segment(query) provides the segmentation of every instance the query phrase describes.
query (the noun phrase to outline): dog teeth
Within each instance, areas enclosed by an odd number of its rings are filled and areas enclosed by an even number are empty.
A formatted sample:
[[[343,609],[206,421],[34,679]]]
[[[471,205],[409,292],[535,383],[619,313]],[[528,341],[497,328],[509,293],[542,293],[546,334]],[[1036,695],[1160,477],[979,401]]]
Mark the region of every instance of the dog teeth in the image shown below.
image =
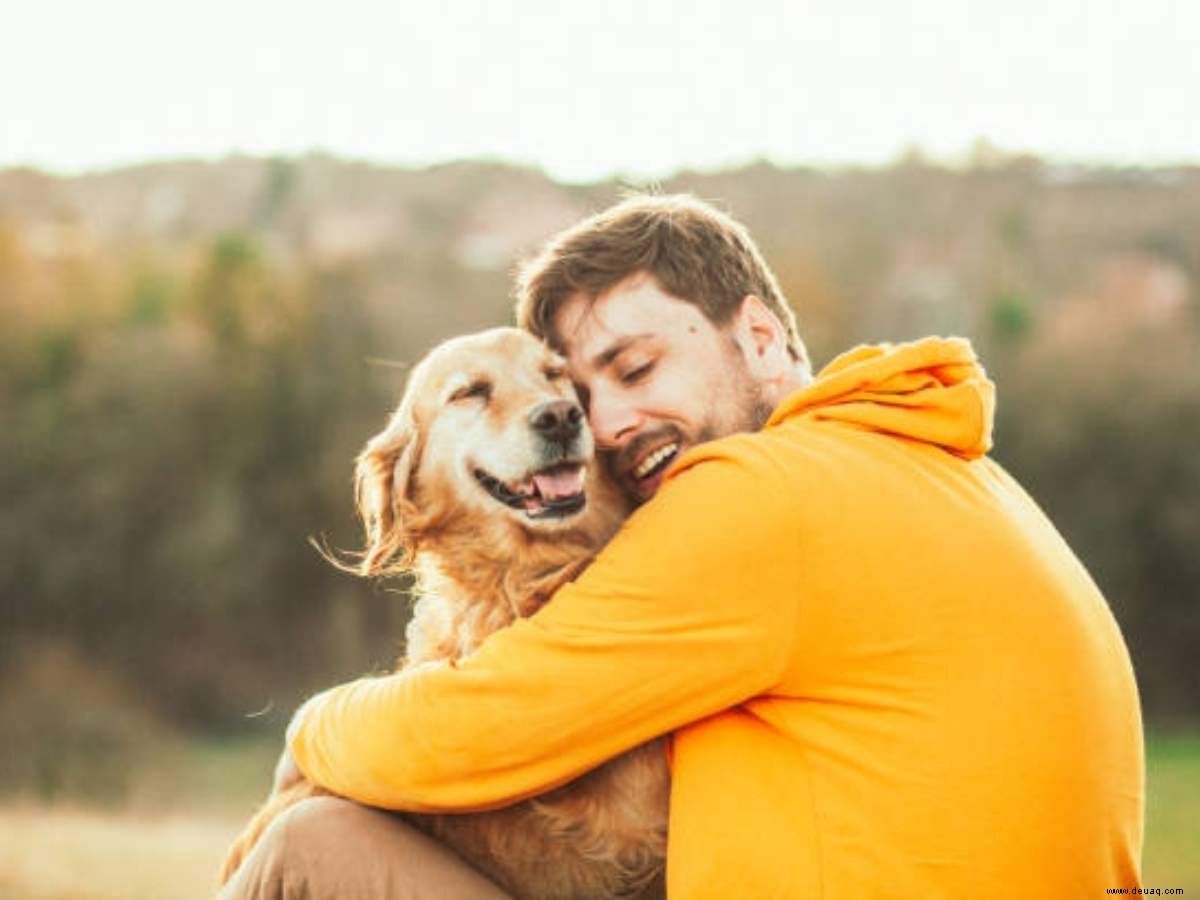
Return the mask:
[[[644,477],[678,450],[678,446],[675,442],[662,447],[647,457],[638,465],[634,471],[634,475],[639,479]]]

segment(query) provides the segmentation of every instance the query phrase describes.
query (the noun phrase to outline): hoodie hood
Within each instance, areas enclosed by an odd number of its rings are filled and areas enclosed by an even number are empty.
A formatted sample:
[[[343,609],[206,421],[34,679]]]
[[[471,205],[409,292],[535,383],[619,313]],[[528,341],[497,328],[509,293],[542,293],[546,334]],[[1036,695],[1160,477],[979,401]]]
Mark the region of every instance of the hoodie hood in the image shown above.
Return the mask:
[[[846,423],[934,445],[966,459],[978,458],[990,450],[994,408],[994,388],[967,340],[959,338],[927,338],[912,343],[860,346],[832,360],[810,385],[790,395],[773,413],[766,428],[801,415]]]

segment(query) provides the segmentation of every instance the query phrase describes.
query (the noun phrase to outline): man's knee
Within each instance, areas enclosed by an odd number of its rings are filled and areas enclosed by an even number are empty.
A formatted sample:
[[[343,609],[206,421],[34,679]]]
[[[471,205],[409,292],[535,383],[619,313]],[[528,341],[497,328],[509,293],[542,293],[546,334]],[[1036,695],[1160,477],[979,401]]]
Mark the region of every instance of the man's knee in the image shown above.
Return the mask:
[[[339,833],[345,830],[347,816],[355,805],[341,798],[323,796],[307,798],[286,809],[271,822],[220,894],[221,900],[285,900],[308,892],[310,876],[325,869],[322,856],[330,851],[330,844],[340,843]]]
[[[305,799],[286,810],[272,823],[222,896],[222,900],[289,900],[298,896],[310,900],[341,900],[346,897],[457,900],[480,900],[485,897],[504,900],[505,894],[445,847],[437,843],[398,816],[336,797],[323,796]]]
[[[319,796],[304,799],[283,812],[264,833],[263,840],[271,842],[281,862],[292,868],[304,867],[305,863],[329,854],[334,847],[345,840],[361,821],[365,810],[356,803],[339,797]]]

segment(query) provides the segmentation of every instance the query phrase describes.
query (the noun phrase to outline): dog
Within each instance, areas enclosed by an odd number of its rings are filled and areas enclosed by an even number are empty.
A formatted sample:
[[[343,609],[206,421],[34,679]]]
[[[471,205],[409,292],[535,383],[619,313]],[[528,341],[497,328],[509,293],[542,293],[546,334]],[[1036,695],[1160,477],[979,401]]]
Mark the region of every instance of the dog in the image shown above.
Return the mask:
[[[450,340],[434,349],[412,371],[401,401],[385,429],[367,443],[356,464],[356,499],[365,532],[366,549],[344,568],[366,577],[415,572],[417,597],[400,668],[470,655],[489,634],[537,611],[560,586],[576,577],[617,529],[630,507],[595,462],[593,441],[562,360],[533,337],[514,328],[499,328]],[[484,813],[401,815],[453,850],[516,897],[537,900],[647,896],[659,893],[665,856],[669,778],[663,741],[659,739],[631,750],[569,784],[533,799]],[[300,800],[329,792],[303,780],[271,796],[232,848],[219,876],[224,884],[276,815]]]

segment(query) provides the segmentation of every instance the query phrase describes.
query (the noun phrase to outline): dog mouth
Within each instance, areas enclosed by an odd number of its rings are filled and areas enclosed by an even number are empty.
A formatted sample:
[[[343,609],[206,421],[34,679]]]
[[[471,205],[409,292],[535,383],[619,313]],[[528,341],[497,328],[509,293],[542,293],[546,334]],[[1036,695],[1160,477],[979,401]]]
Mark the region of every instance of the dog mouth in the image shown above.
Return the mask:
[[[499,502],[513,509],[521,511],[530,519],[561,519],[577,514],[586,506],[585,467],[582,463],[559,463],[533,473],[516,483],[506,483],[480,468],[474,469],[474,476],[487,493]]]

